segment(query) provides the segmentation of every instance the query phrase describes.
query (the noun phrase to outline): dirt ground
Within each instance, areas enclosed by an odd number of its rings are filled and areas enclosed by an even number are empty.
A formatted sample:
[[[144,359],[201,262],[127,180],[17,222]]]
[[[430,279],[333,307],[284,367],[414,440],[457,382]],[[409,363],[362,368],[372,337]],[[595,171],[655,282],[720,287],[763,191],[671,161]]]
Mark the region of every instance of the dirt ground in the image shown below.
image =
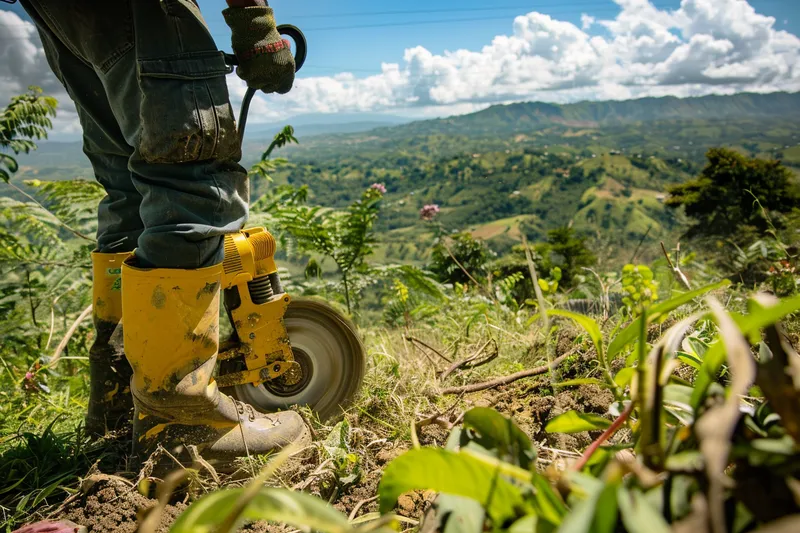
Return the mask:
[[[609,392],[594,385],[583,385],[561,392],[554,396],[541,394],[549,391],[547,378],[525,380],[465,398],[468,406],[490,406],[512,417],[517,423],[540,447],[540,457],[551,457],[553,449],[572,454],[590,443],[598,435],[594,433],[554,436],[544,432],[545,422],[560,413],[572,409],[579,409],[590,413],[605,414],[613,398]],[[312,454],[280,475],[280,482],[286,486],[293,486],[329,500],[335,508],[353,518],[379,510],[375,498],[382,471],[390,461],[408,449],[409,444],[380,438],[375,444],[357,446],[361,456],[361,477],[358,483],[340,492],[330,487],[335,484],[330,471],[320,470],[320,453]],[[93,474],[85,480],[79,492],[68,499],[50,518],[64,518],[85,526],[93,533],[134,532],[141,516],[156,505],[156,500],[142,495],[129,479],[103,474]],[[435,494],[418,492],[401,496],[396,510],[397,514],[418,521],[430,507]],[[447,438],[449,431],[436,425],[419,428],[418,436],[422,445],[442,446]],[[157,532],[167,532],[174,519],[187,507],[185,501],[172,501],[164,510],[158,523]],[[284,533],[292,529],[263,523],[252,523],[242,531],[256,533]]]

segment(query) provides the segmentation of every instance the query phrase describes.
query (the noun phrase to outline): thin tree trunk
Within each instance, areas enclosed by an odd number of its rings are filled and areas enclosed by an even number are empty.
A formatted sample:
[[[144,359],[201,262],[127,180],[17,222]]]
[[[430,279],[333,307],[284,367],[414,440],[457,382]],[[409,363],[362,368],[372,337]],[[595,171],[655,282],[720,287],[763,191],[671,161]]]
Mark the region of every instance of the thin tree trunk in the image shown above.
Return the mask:
[[[345,290],[346,306],[347,306],[348,314],[351,314],[351,309],[349,292],[349,288],[347,274],[346,272],[343,272],[342,276],[343,278],[343,282]]]

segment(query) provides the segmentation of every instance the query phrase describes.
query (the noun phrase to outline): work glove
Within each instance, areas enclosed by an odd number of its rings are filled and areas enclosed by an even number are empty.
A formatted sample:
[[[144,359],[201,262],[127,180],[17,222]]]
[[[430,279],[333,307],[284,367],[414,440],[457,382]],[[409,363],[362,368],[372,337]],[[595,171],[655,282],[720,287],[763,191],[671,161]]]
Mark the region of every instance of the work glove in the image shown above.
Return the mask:
[[[254,6],[253,7],[227,8],[222,13],[226,22],[232,31],[232,48],[239,62],[236,74],[246,82],[249,87],[259,89],[266,93],[276,92],[282,94],[289,92],[294,82],[296,66],[289,41],[281,37],[276,28],[276,24],[272,8],[268,7]]]

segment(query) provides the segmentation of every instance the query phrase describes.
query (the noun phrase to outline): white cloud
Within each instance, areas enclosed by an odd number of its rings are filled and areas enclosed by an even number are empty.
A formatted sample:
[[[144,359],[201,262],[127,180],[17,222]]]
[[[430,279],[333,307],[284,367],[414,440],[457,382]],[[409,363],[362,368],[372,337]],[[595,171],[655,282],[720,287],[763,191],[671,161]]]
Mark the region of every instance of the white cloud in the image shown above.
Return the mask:
[[[45,57],[37,31],[33,24],[20,18],[17,14],[9,11],[0,11],[0,96],[4,99],[25,92],[30,85],[40,86],[48,94],[56,97],[59,101],[59,113],[54,122],[54,131],[58,133],[75,134],[80,132],[80,127],[74,107],[64,88],[51,71]],[[8,101],[0,101],[0,106],[5,106]]]
[[[407,49],[399,63],[382,63],[379,73],[362,78],[346,72],[331,76],[302,77],[288,95],[259,95],[252,106],[251,122],[272,122],[295,114],[365,111],[403,112],[417,116],[433,116],[472,111],[497,102],[540,100],[560,103],[586,99],[626,99],[644,96],[726,94],[742,91],[800,90],[800,37],[776,28],[776,19],[759,14],[746,0],[682,0],[678,10],[660,10],[648,0],[615,0],[621,10],[615,18],[602,21],[584,13],[579,26],[535,11],[515,18],[508,34],[498,35],[480,49],[463,49],[436,54],[420,46]],[[15,39],[0,39],[0,90],[9,95],[33,82],[61,90],[48,71],[33,27],[9,12],[0,12],[0,32],[7,35],[2,22],[15,17]],[[229,76],[229,85],[234,102],[239,103],[246,87],[237,77]],[[599,26],[603,32],[588,33]]]
[[[581,28],[535,11],[515,18],[511,35],[499,35],[480,50],[459,50],[437,55],[420,46],[406,50],[402,63],[383,65],[381,73],[365,78],[347,76],[299,78],[295,88],[287,97],[259,96],[273,112],[257,119],[316,111],[388,110],[413,107],[429,107],[445,113],[491,103],[539,99],[554,102],[567,102],[582,99],[619,99],[663,95],[694,96],[712,93],[727,94],[744,91],[800,90],[800,38],[783,30],[776,30],[776,19],[759,14],[746,0],[683,0],[677,10],[659,10],[648,0],[615,0],[621,10],[614,19],[597,21],[587,14],[581,17]],[[608,31],[604,36],[592,35],[585,31],[598,23]]]

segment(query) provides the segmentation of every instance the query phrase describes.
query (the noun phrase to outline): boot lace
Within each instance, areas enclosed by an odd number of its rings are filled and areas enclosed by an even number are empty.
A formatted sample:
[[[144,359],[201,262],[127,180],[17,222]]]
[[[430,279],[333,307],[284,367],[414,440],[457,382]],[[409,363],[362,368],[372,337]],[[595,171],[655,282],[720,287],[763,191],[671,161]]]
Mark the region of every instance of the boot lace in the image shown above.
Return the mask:
[[[236,404],[237,411],[240,416],[247,414],[248,420],[252,423],[256,418],[255,412],[252,406],[243,402],[234,399],[235,406]]]

